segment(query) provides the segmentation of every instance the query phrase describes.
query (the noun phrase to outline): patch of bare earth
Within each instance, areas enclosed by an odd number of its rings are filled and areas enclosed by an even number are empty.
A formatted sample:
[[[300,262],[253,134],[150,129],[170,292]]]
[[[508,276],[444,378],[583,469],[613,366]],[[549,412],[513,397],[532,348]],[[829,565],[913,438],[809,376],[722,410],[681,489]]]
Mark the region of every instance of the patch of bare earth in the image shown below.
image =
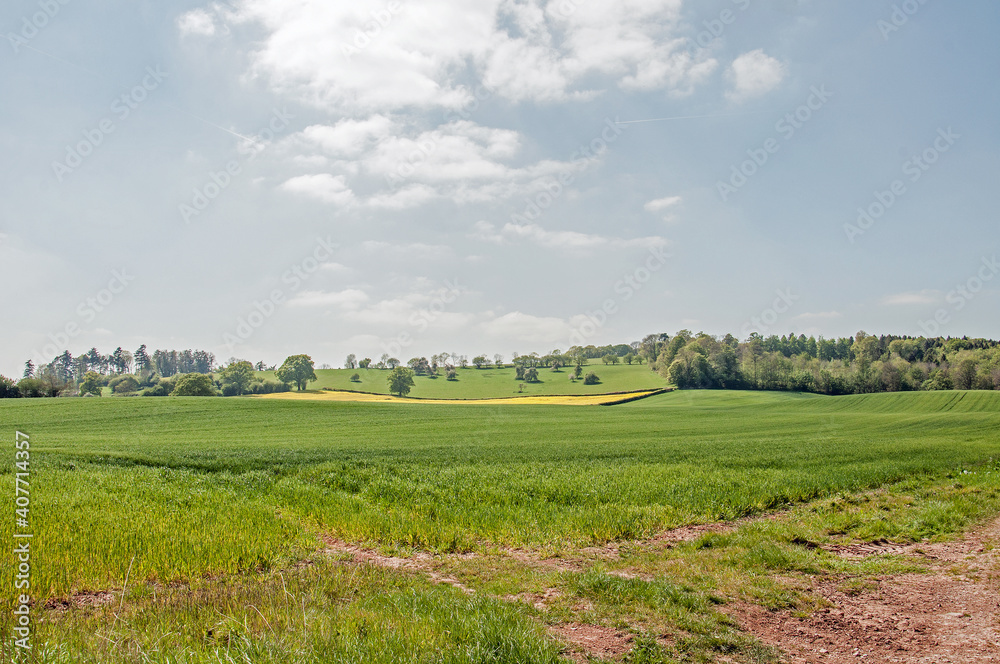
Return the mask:
[[[623,546],[654,550],[669,549],[680,544],[693,541],[708,533],[726,533],[755,518],[772,518],[772,514],[765,517],[755,517],[726,522],[721,522],[684,526],[664,531],[646,540],[636,540],[621,542],[610,542],[597,546],[584,547],[574,551],[573,555],[556,557],[547,556],[536,550],[515,548],[505,550],[504,554],[517,561],[530,566],[565,572],[583,572],[595,563],[622,560],[621,551]],[[646,575],[636,573],[625,570],[609,571],[608,574],[628,578],[651,578]]]
[[[573,652],[565,653],[580,663],[587,661],[587,657],[595,657],[601,659],[617,659],[631,650],[634,636],[625,631],[603,626],[574,623],[570,623],[550,627],[551,632],[574,648]]]
[[[757,606],[739,605],[733,608],[734,616],[746,630],[786,653],[785,660],[790,663],[839,663],[864,661],[892,663],[955,663],[970,664],[1000,661],[1000,600],[996,575],[1000,554],[993,546],[1000,538],[1000,519],[957,542],[898,546],[884,543],[844,549],[839,553],[852,556],[901,552],[925,558],[929,565],[927,573],[886,576],[866,585],[852,586],[841,579],[816,579],[811,590],[831,604],[801,619],[788,611],[772,612]]]
[[[404,569],[416,571],[425,574],[432,582],[450,585],[468,594],[474,594],[473,590],[467,587],[451,576],[442,574],[437,571],[436,556],[419,551],[410,557],[387,556],[370,549],[366,549],[331,538],[323,537],[326,547],[326,553],[330,554],[349,555],[353,562],[394,569]],[[471,557],[471,555],[459,557]]]
[[[94,608],[110,604],[115,601],[115,594],[109,591],[103,591],[101,592],[81,592],[70,596],[51,598],[45,602],[45,608],[50,610],[61,611],[66,611],[72,609]]]

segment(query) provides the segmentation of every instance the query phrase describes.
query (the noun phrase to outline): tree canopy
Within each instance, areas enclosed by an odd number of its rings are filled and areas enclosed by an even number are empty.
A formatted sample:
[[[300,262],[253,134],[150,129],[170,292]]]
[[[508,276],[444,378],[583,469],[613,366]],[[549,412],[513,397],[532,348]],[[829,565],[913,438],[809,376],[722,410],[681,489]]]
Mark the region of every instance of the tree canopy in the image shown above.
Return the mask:
[[[216,396],[218,393],[210,375],[195,373],[189,373],[181,376],[177,379],[175,387],[172,393],[175,396]]]
[[[219,377],[224,387],[230,386],[233,393],[238,396],[247,393],[255,377],[255,369],[251,362],[244,360],[240,360],[232,362],[226,367],[220,371]]]
[[[414,373],[411,369],[403,367],[396,367],[390,371],[387,377],[390,392],[401,397],[407,395],[414,385]]]
[[[297,355],[289,356],[277,370],[276,375],[280,381],[296,385],[299,391],[305,390],[308,382],[317,380],[314,368],[314,363],[309,355],[301,354]]]

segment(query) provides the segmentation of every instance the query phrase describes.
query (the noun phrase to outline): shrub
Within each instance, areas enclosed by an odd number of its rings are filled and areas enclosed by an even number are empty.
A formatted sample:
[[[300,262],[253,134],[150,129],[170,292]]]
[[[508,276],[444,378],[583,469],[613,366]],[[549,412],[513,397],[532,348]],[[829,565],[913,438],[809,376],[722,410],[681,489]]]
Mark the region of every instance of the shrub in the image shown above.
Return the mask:
[[[139,385],[137,380],[132,376],[125,376],[116,378],[112,387],[113,394],[132,394],[138,391]]]
[[[264,393],[281,393],[290,391],[291,387],[289,384],[280,381],[264,380]]]
[[[176,386],[172,393],[175,396],[217,396],[218,393],[210,375],[197,373],[183,374],[177,381]]]
[[[286,392],[290,391],[290,385],[279,381],[267,380],[258,380],[251,384],[249,391],[252,394],[266,394]]]
[[[359,383],[361,382],[361,378],[359,373],[355,373],[350,376],[350,381],[354,383]]]
[[[447,372],[447,381],[458,381],[456,370],[453,368],[449,368]]]
[[[584,381],[584,385],[595,385],[600,383],[600,380],[597,374],[592,371],[585,376]]]
[[[106,381],[102,375],[92,371],[87,371],[79,387],[79,392],[81,396],[85,396],[89,394],[98,397],[102,396],[102,386]]]
[[[161,383],[145,389],[140,393],[140,396],[147,397],[156,397],[167,396],[169,393],[167,387],[162,383]]]
[[[18,382],[17,389],[22,397],[31,398],[37,398],[55,396],[48,387],[42,380],[33,378],[25,378]]]
[[[16,398],[20,397],[20,392],[18,387],[13,380],[1,375],[0,376],[0,398]]]

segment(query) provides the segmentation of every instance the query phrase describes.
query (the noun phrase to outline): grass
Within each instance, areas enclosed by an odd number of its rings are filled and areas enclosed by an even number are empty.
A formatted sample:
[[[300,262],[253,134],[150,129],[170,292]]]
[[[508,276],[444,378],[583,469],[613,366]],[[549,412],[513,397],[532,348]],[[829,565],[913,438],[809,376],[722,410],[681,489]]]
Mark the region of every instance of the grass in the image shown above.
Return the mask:
[[[668,382],[644,365],[614,365],[592,364],[584,367],[586,373],[593,371],[601,377],[601,383],[594,385],[584,385],[582,380],[570,381],[573,370],[572,366],[553,373],[550,369],[538,369],[540,383],[528,383],[515,380],[514,368],[476,370],[472,367],[457,370],[458,381],[448,381],[443,374],[437,377],[416,376],[414,386],[409,396],[419,398],[454,399],[475,399],[505,397],[521,395],[588,395],[661,388],[666,387]],[[316,371],[318,380],[307,385],[311,391],[326,388],[388,394],[387,371],[375,369],[330,369]],[[273,379],[273,372],[260,372],[262,378]],[[361,382],[351,382],[350,377],[357,372]],[[523,392],[519,391],[519,385],[523,385]]]
[[[802,600],[768,575],[791,573],[868,573],[800,543],[882,538],[905,542],[950,535],[999,510],[1000,392],[889,394],[854,397],[701,391],[670,393],[615,407],[409,405],[213,398],[0,400],[0,421],[32,435],[33,597],[37,603],[86,591],[126,588],[123,620],[115,620],[116,606],[56,615],[39,627],[57,662],[67,652],[88,653],[81,661],[167,661],[164,653],[186,653],[168,661],[359,661],[385,651],[384,661],[464,661],[555,661],[558,648],[538,628],[538,619],[581,619],[579,601],[594,605],[583,617],[636,629],[637,655],[652,661],[690,661],[732,651],[747,661],[767,661],[771,657],[717,613],[713,596],[746,597],[777,607]],[[457,561],[454,571],[466,584],[502,597],[546,586],[562,588],[566,605],[551,615],[438,586],[408,575],[320,560],[300,566],[315,551],[320,534],[391,551],[474,552],[493,557],[513,546],[568,553],[582,546],[640,539],[672,526],[752,515],[790,506],[793,518],[759,522],[725,535],[712,535],[667,556],[636,551],[620,563],[648,570],[652,581],[611,577],[599,566],[584,572],[525,575],[525,569]],[[0,471],[5,496],[13,496],[13,444]],[[3,602],[12,603],[12,567],[0,567]],[[0,520],[0,537],[10,541],[11,521]],[[657,642],[656,634],[670,634],[671,646]]]

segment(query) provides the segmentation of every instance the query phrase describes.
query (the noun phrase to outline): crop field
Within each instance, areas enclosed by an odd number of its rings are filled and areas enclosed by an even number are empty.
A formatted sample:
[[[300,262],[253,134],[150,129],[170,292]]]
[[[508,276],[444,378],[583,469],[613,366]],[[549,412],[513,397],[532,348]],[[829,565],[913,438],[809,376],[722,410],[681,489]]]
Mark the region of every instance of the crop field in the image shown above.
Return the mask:
[[[595,372],[602,381],[595,385],[584,385],[582,380],[570,381],[574,367],[563,368],[556,372],[546,368],[539,369],[539,383],[529,383],[515,380],[515,370],[511,368],[478,370],[473,367],[457,370],[457,381],[448,381],[445,376],[415,376],[415,384],[408,396],[417,398],[458,399],[498,398],[522,395],[590,395],[614,392],[664,388],[668,382],[645,365],[606,365],[598,363],[583,366],[585,373]],[[328,369],[316,371],[317,381],[309,383],[308,388],[313,391],[325,388],[388,394],[387,371],[375,369]],[[273,372],[259,372],[261,378],[273,379]],[[360,375],[360,382],[351,382],[352,374]]]
[[[268,394],[255,397],[263,399],[330,401],[374,403],[473,405],[515,406],[520,405],[577,405],[581,406],[604,405],[613,405],[650,396],[656,394],[662,390],[651,390],[621,393],[585,395],[544,395],[470,399],[435,399],[427,398],[419,399],[389,395],[327,389],[322,391],[312,390]]]
[[[38,661],[148,662],[559,662],[601,657],[574,644],[569,625],[594,625],[621,635],[630,662],[777,661],[777,652],[737,628],[725,610],[735,600],[808,609],[800,593],[778,579],[805,569],[826,573],[877,574],[905,565],[897,560],[846,562],[828,555],[821,546],[831,542],[948,538],[1000,510],[1000,392],[935,392],[836,397],[783,393],[680,391],[610,407],[358,403],[333,400],[245,398],[20,399],[0,401],[0,420],[12,441],[15,429],[31,435],[32,593]],[[743,519],[736,536],[698,540],[670,550],[649,548],[664,532],[677,527]],[[659,381],[646,367],[598,367],[608,392],[619,374],[631,390],[640,371]],[[461,371],[464,395],[491,396],[489,376]],[[0,470],[6,502],[14,495],[13,443]],[[4,605],[14,606],[13,567],[3,566],[0,576]],[[452,387],[442,378],[413,390],[434,397]],[[12,542],[11,519],[0,520],[0,537]],[[335,388],[342,372],[329,372],[320,380]]]

